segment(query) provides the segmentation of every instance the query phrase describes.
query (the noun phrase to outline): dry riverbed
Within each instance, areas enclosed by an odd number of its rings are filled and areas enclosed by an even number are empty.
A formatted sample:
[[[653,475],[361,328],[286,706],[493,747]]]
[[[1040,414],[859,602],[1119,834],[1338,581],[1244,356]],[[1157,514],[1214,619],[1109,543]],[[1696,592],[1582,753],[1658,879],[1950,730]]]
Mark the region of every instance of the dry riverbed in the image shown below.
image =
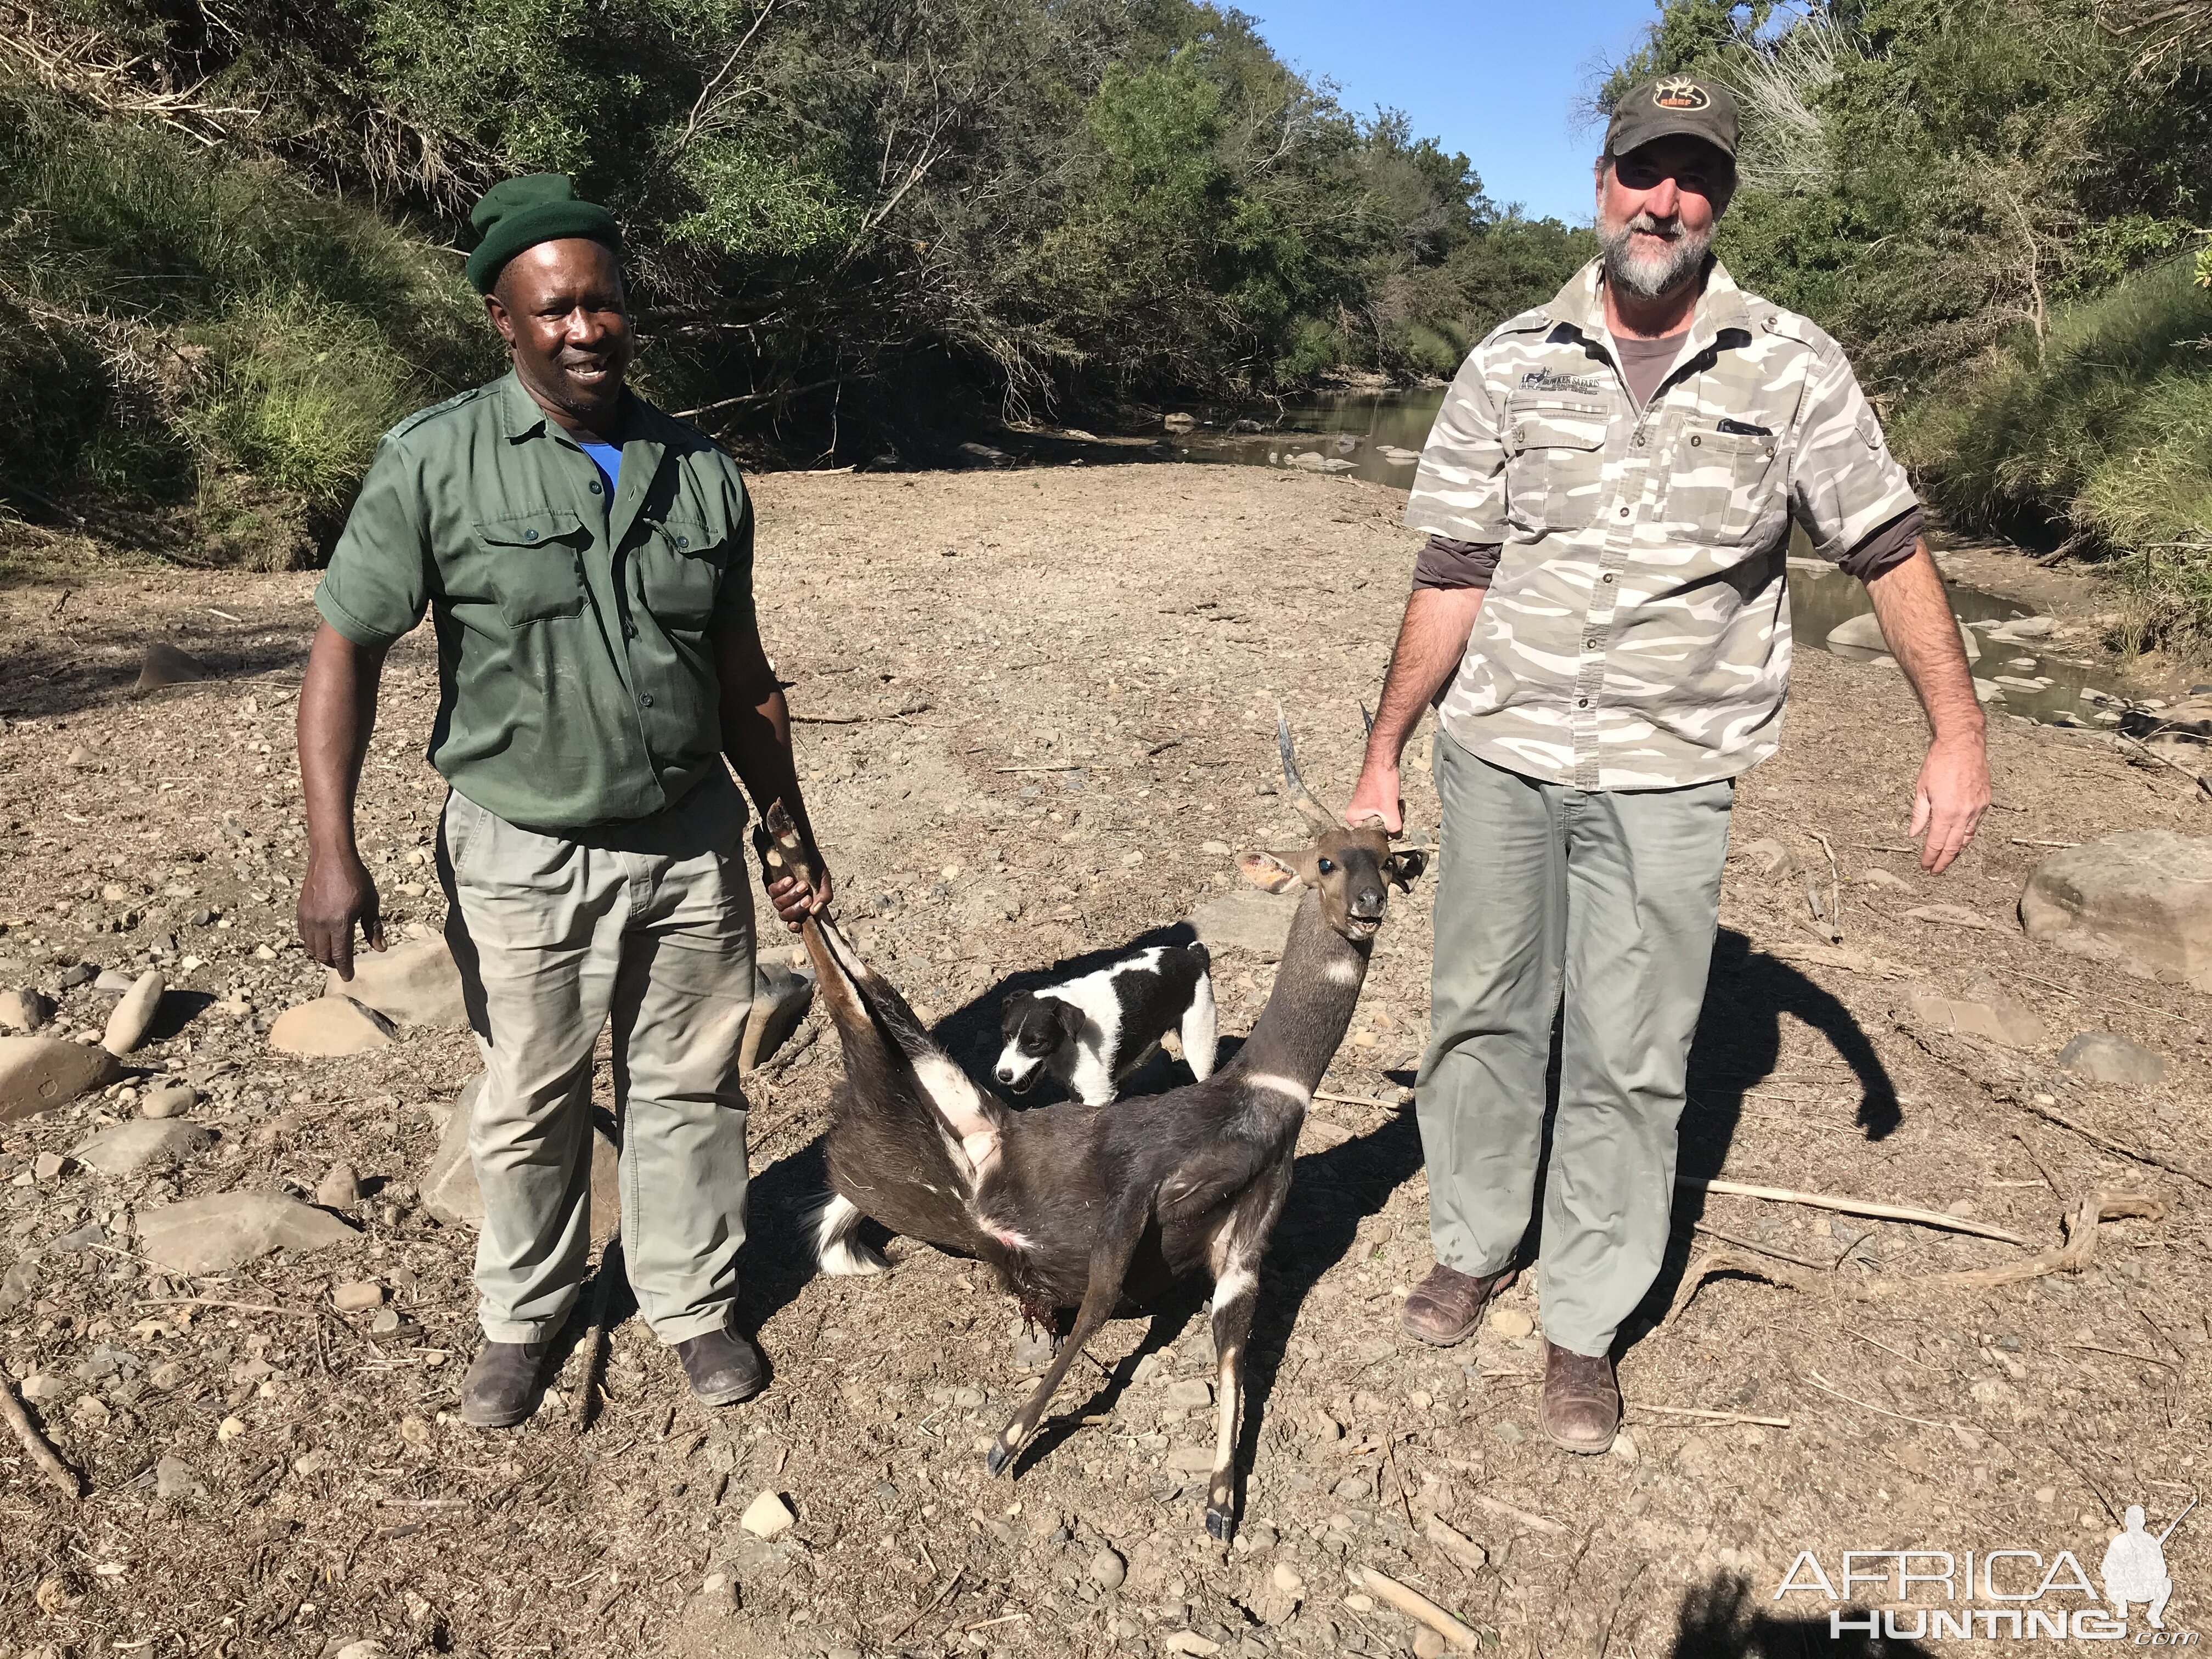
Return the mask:
[[[291,730],[313,579],[126,570],[70,591],[41,579],[0,590],[0,984],[53,994],[64,1030],[100,1029],[114,999],[64,977],[82,962],[135,972],[160,949],[173,989],[124,1085],[0,1128],[0,1366],[88,1492],[67,1501],[0,1435],[0,1657],[30,1656],[1389,1654],[1414,1650],[1416,1626],[1347,1574],[1376,1568],[1456,1612],[1493,1650],[1528,1655],[1829,1651],[1826,1601],[1773,1592],[1796,1555],[1891,1547],[2071,1549],[2093,1574],[2126,1503],[2172,1520],[2212,1458],[2205,1189],[2212,1079],[2203,994],[2059,956],[2023,938],[2014,909],[2030,869],[2057,848],[2124,829],[2212,834],[2212,805],[2169,769],[2130,763],[2106,735],[1994,723],[1998,809],[1953,874],[1924,877],[1900,834],[1923,729],[1893,670],[1802,653],[1782,755],[1745,780],[1683,1146],[1683,1173],[1917,1206],[2027,1243],[1722,1194],[1684,1197],[1676,1249],[1621,1362],[1629,1427],[1613,1455],[1573,1460],[1543,1443],[1532,1416],[1542,1349],[1525,1287],[1462,1350],[1428,1351],[1398,1334],[1396,1302],[1430,1263],[1418,1133],[1399,1098],[1425,1032],[1429,889],[1395,902],[1358,1016],[1303,1141],[1291,1200],[1261,1284],[1243,1536],[1225,1552],[1202,1532],[1203,1483],[1176,1450],[1212,1441],[1197,1299],[1108,1328],[1016,1480],[988,1480],[980,1456],[1039,1357],[975,1265],[899,1240],[881,1279],[817,1279],[797,1252],[793,1213],[820,1186],[819,1134],[839,1066],[832,1038],[752,1085],[756,1170],[743,1307],[776,1370],[758,1401],[708,1414],[619,1297],[601,1409],[579,1431],[574,1354],[542,1415],[514,1433],[470,1432],[453,1411],[473,1338],[466,1232],[429,1214],[419,1183],[475,1054],[465,1033],[412,1029],[370,1054],[318,1061],[272,1053],[268,1023],[322,988],[289,921],[303,850]],[[1273,785],[1274,699],[1288,708],[1316,789],[1346,791],[1415,549],[1389,489],[1256,469],[1164,465],[911,476],[772,476],[757,481],[763,626],[797,708],[810,795],[862,948],[921,1006],[951,1017],[1016,975],[1180,919],[1231,888],[1235,853],[1301,839]],[[421,757],[436,696],[432,650],[419,635],[394,651],[362,803],[363,842],[398,930],[435,930],[441,901],[424,861],[443,788]],[[313,1200],[341,1161],[360,1176],[350,1241],[198,1278],[156,1270],[133,1248],[143,1218],[181,1198],[252,1189]],[[67,1155],[168,1081],[190,1085],[208,1141],[173,1168],[103,1176]],[[2098,1188],[2156,1196],[2164,1218],[2106,1221],[2087,1268],[1991,1288],[1931,1281],[2058,1244],[2061,1216]],[[2080,1031],[2109,1031],[2163,1058],[2151,1087],[2089,1083],[2057,1063]],[[2197,1628],[2211,1580],[2202,1510],[2168,1540],[2174,1629]],[[1249,1030],[1273,973],[1258,953],[1219,956],[1224,1030]],[[140,697],[129,690],[149,640],[191,651],[219,677]],[[1936,999],[1991,1009],[2009,1043],[1942,1030]],[[778,1494],[797,1523],[765,1538],[739,1522],[759,1493]],[[1431,1516],[1481,1544],[1480,1565],[1437,1547]],[[1811,915],[1808,878],[1826,908],[1841,893],[1841,943]],[[1435,803],[1417,763],[1408,805],[1431,825]],[[379,1305],[337,1308],[333,1286],[364,1283]]]

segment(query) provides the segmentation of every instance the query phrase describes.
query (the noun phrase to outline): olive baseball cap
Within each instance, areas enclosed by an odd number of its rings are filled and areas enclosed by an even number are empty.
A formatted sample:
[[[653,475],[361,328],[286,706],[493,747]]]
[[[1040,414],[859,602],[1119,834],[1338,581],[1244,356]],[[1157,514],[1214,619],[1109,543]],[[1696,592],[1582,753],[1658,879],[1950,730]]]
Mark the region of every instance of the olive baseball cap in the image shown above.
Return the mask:
[[[562,173],[538,173],[507,179],[489,187],[470,216],[481,240],[465,265],[467,278],[480,294],[489,294],[505,264],[526,247],[550,240],[580,238],[599,241],[619,253],[619,226],[607,208],[578,198],[573,181]]]
[[[1616,103],[1606,136],[1605,154],[1616,158],[1656,139],[1674,136],[1693,137],[1712,145],[1734,161],[1739,143],[1739,114],[1736,100],[1726,87],[1699,76],[1671,75],[1632,87]]]

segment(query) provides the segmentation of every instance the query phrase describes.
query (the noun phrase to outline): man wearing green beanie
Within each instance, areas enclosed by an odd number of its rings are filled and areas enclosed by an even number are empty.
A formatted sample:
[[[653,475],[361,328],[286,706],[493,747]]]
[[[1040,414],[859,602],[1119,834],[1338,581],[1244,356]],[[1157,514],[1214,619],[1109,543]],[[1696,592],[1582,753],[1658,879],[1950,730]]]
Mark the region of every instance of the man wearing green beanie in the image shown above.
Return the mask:
[[[428,756],[449,784],[436,847],[451,944],[485,1069],[469,1132],[485,1213],[475,1269],[484,1343],[461,1385],[464,1420],[485,1428],[520,1423],[535,1407],[544,1357],[574,1302],[591,1249],[591,1090],[596,1037],[611,1018],[624,1267],[646,1322],[679,1356],[696,1394],[711,1406],[746,1399],[765,1382],[760,1353],[732,1324],[747,1181],[746,1104],[736,1075],[747,1025],[776,1012],[757,1001],[750,890],[742,850],[746,808],[731,770],[761,810],[781,798],[812,844],[792,757],[787,705],[757,630],[752,594],[753,518],[738,471],[713,443],[625,387],[633,345],[616,220],[556,174],[495,185],[471,215],[480,239],[466,269],[513,360],[510,374],[406,419],[384,437],[315,599],[321,616],[299,703],[299,746],[311,849],[297,915],[308,953],[350,980],[356,927],[371,949],[384,948],[377,890],[355,843],[354,811],[386,653],[428,613],[436,633],[441,695]],[[786,878],[767,892],[794,931],[811,900]]]

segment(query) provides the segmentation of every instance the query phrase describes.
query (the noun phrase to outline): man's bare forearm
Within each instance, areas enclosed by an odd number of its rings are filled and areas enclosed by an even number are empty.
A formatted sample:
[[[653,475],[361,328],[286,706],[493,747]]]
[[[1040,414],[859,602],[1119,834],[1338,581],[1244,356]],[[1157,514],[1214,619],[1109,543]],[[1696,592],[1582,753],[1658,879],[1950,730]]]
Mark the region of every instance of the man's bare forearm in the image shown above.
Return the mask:
[[[1395,768],[1424,710],[1432,704],[1457,672],[1486,591],[1484,587],[1420,589],[1410,595],[1389,665],[1366,750],[1368,763]]]
[[[1910,557],[1868,580],[1866,587],[1885,641],[1918,696],[1937,744],[1980,740],[1985,723],[1955,621],[1938,569],[1923,541]]]
[[[355,816],[358,782],[375,720],[379,684],[386,650],[357,646],[325,623],[318,627],[299,700],[296,733],[310,848],[352,855],[356,850]]]
[[[787,703],[781,689],[770,681],[764,694],[749,703],[743,690],[726,695],[723,708],[723,749],[757,808],[764,812],[771,803],[781,799],[805,844],[813,845],[814,839],[796,774]]]

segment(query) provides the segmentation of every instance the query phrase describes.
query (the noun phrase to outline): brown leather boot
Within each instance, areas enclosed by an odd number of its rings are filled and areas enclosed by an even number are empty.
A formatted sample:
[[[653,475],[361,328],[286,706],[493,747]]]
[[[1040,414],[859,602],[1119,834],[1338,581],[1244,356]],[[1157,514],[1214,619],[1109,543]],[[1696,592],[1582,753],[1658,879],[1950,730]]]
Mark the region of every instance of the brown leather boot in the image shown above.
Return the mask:
[[[1490,1299],[1515,1284],[1518,1272],[1510,1267],[1492,1275],[1469,1275],[1439,1264],[1409,1294],[1401,1310],[1401,1328],[1417,1340],[1431,1346],[1448,1346],[1457,1345],[1474,1331]]]
[[[1553,1444],[1576,1454],[1594,1455],[1608,1451],[1616,1436],[1621,1415],[1621,1401],[1609,1356],[1585,1357],[1564,1349],[1547,1340],[1545,1375],[1538,1414],[1539,1425]]]

